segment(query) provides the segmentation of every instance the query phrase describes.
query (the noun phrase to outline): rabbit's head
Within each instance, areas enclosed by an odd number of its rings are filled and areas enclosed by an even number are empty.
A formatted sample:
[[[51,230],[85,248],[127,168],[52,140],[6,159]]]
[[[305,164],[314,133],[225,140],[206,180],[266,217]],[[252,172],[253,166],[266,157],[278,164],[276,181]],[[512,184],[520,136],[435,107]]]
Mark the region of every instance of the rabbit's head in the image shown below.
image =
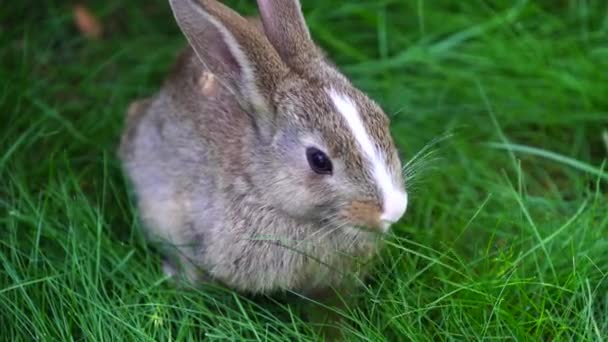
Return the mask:
[[[248,177],[268,205],[281,210],[294,219],[334,227],[367,227],[385,231],[404,214],[407,204],[407,196],[398,153],[390,134],[388,118],[378,105],[357,89],[326,59],[312,41],[297,0],[258,0],[262,26],[256,25],[214,0],[171,0],[171,6],[178,23],[200,60],[209,71],[216,75],[221,84],[232,91],[243,109],[250,114],[257,139],[250,150]]]

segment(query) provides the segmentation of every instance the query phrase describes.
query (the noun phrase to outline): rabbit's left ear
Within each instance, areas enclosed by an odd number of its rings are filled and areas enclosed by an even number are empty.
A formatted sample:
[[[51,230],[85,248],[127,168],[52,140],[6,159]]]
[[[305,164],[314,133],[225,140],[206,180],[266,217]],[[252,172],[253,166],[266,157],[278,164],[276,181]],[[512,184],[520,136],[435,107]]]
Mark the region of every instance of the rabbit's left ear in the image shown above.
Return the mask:
[[[215,0],[170,0],[170,4],[177,22],[192,48],[206,68],[217,76],[234,91],[239,95],[239,100],[252,106],[257,115],[256,120],[265,121],[267,125],[272,119],[272,98],[277,86],[282,78],[288,73],[287,67],[263,33],[242,16]]]

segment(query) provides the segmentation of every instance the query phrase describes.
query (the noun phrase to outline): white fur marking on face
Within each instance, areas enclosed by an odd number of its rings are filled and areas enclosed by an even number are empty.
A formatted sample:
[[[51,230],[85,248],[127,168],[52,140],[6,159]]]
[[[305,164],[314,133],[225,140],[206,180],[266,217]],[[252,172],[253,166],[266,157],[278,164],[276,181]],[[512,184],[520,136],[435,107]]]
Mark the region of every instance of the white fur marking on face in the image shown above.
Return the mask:
[[[402,191],[394,184],[393,179],[388,171],[385,158],[382,154],[373,144],[370,137],[366,131],[359,113],[353,100],[331,89],[328,93],[338,111],[345,119],[364,155],[372,165],[372,172],[377,183],[382,193],[383,199],[383,211],[380,218],[383,223],[383,227],[386,231],[390,225],[400,219],[405,212],[407,205],[407,194]]]

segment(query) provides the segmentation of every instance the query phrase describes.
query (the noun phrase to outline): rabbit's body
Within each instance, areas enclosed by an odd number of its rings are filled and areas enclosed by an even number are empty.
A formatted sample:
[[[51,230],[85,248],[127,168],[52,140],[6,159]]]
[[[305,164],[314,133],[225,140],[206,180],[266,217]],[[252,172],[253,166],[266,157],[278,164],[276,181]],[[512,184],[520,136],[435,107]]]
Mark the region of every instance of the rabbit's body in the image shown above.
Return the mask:
[[[151,239],[167,247],[166,252],[181,256],[180,262],[190,281],[195,282],[207,275],[241,291],[266,292],[287,289],[305,292],[320,290],[332,285],[339,285],[355,266],[373,255],[377,246],[376,234],[353,228],[344,228],[338,233],[326,227],[298,222],[263,201],[265,194],[257,193],[248,180],[248,165],[252,165],[250,150],[244,147],[257,145],[250,117],[238,105],[230,92],[220,86],[211,97],[202,95],[202,80],[206,72],[189,48],[183,55],[163,90],[153,98],[137,101],[132,107],[122,148],[127,173],[138,175],[132,179],[138,196],[140,212]],[[208,146],[224,145],[230,155],[214,153]],[[183,97],[193,99],[185,109]],[[202,114],[193,117],[193,112]]]
[[[406,207],[401,198],[391,197],[399,206],[387,202],[387,191],[402,186],[399,161],[388,131],[388,121],[381,111],[332,67],[323,63],[307,78],[301,74],[307,66],[298,63],[284,65],[270,45],[260,26],[255,26],[213,1],[172,0],[173,9],[192,46],[182,54],[161,90],[154,97],[138,101],[131,105],[121,146],[121,157],[138,199],[138,207],[149,238],[160,244],[191,283],[211,278],[243,292],[262,293],[284,290],[316,292],[331,286],[340,286],[375,254],[379,245],[379,234],[357,226],[386,227],[386,223],[400,217]],[[310,146],[317,146],[335,157],[329,175],[322,169],[311,172]],[[371,113],[368,117],[351,119],[343,113],[356,109]],[[293,11],[298,1],[286,1],[279,10]],[[307,55],[321,64],[322,59],[314,47]],[[338,110],[344,115],[319,117],[317,113],[329,113]],[[361,125],[373,125],[373,129],[366,129],[361,133]],[[379,185],[369,183],[371,179],[385,182]],[[260,0],[261,6],[271,6],[267,0]],[[235,21],[234,27],[221,25]],[[388,153],[376,152],[386,148]]]

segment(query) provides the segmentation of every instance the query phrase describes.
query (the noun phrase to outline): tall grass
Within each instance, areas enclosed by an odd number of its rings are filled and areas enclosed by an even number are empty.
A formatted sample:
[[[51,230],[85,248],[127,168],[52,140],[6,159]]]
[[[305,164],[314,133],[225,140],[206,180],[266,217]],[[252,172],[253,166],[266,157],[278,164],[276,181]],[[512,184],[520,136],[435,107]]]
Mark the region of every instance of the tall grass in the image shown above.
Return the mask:
[[[422,157],[423,162],[410,164],[418,174],[408,213],[394,231],[369,280],[343,311],[339,328],[349,340],[460,340],[465,339],[572,340],[601,340],[608,337],[608,149],[601,135],[608,127],[608,3],[599,0],[529,1],[436,1],[368,0],[341,2],[301,0],[313,35],[354,83],[378,100],[392,117],[393,132],[405,158]],[[185,44],[164,1],[87,1],[104,25],[105,37],[98,41],[87,40],[73,27],[70,1],[8,2],[0,12],[0,325],[0,340],[182,340],[198,337],[233,340],[317,340],[319,330],[299,313],[304,299],[250,298],[210,285],[192,290],[176,289],[163,277],[158,255],[147,248],[115,154],[126,105],[134,98],[154,93],[178,50]],[[253,13],[252,1],[229,2],[244,13]]]

